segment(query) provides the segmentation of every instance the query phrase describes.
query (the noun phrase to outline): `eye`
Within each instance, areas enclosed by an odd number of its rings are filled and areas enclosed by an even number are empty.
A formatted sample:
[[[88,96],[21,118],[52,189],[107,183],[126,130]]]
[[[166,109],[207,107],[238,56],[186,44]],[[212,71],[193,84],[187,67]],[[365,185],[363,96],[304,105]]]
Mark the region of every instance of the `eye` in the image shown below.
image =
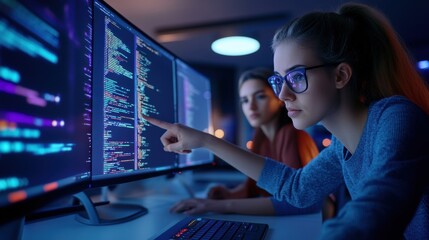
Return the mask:
[[[274,75],[269,78],[269,83],[272,85],[277,85],[282,84],[282,77],[279,75]]]
[[[290,83],[295,84],[305,80],[305,78],[304,73],[298,71],[294,71],[294,72],[289,73],[287,78]]]
[[[267,98],[267,95],[265,94],[257,94],[256,97],[256,99],[262,100]]]
[[[246,98],[240,98],[240,104],[244,104],[248,103],[248,99]]]

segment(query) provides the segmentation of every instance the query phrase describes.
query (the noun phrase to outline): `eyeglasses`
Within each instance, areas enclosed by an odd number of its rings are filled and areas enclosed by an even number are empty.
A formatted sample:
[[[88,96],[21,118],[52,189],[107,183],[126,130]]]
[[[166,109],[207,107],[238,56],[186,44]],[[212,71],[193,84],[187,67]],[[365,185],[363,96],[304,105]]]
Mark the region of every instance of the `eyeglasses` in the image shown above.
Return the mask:
[[[280,94],[283,85],[285,82],[289,89],[295,93],[302,93],[306,91],[308,87],[308,81],[306,75],[307,70],[336,65],[340,63],[326,63],[328,64],[323,64],[315,66],[309,67],[299,67],[290,71],[286,72],[285,76],[283,77],[278,73],[268,78],[269,83],[271,86],[274,92],[277,96]]]

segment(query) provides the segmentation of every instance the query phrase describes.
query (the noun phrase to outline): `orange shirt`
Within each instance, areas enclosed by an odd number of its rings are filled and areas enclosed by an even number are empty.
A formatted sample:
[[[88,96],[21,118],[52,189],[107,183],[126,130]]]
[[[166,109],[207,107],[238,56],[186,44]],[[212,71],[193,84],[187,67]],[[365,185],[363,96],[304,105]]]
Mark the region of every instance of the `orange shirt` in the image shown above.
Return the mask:
[[[273,144],[263,134],[259,134],[259,139],[253,139],[254,142],[259,141],[259,144],[254,144],[254,148],[252,152],[281,162],[293,168],[299,168],[304,166],[318,154],[318,149],[310,135],[306,132],[301,130],[295,129],[292,124],[286,124],[279,129],[275,136]],[[256,186],[256,182],[252,179],[248,178],[245,183],[245,187],[247,190],[247,197],[267,196],[271,196],[270,194]]]

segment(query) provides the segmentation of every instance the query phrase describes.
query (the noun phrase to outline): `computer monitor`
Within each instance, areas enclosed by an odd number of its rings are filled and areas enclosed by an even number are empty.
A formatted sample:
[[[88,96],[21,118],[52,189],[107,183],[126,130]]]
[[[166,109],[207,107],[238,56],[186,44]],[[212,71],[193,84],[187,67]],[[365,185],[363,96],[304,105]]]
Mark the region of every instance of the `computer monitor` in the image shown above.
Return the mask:
[[[196,129],[210,133],[214,132],[213,131],[211,115],[211,84],[209,79],[182,60],[176,57],[177,78],[178,114],[178,122]],[[184,170],[213,164],[214,158],[213,154],[209,150],[202,148],[195,149],[189,154],[179,155],[179,169]]]
[[[93,100],[92,177],[92,187],[113,185],[168,173],[177,168],[177,154],[165,152],[160,138],[165,131],[150,124],[142,118],[142,115],[152,116],[165,121],[176,122],[175,70],[174,55],[168,51],[104,2],[97,0],[94,3],[93,21],[94,41],[93,62]],[[112,222],[100,220],[108,224]],[[139,212],[143,215],[143,210]]]
[[[0,0],[0,7],[0,129],[0,221],[8,221],[18,218],[60,196],[77,192],[88,187],[90,176],[91,106],[91,86],[92,76],[91,11],[92,5],[85,0],[46,1],[40,0]]]

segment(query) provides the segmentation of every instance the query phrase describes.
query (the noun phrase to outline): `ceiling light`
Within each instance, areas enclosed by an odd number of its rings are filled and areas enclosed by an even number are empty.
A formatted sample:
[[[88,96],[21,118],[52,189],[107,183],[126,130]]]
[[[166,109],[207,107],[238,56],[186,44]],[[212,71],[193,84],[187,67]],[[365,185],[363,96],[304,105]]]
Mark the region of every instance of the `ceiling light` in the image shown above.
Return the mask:
[[[247,55],[255,52],[261,47],[258,41],[250,37],[236,36],[227,37],[221,38],[217,40],[212,43],[211,47],[214,52],[222,55],[231,56],[238,56]]]

